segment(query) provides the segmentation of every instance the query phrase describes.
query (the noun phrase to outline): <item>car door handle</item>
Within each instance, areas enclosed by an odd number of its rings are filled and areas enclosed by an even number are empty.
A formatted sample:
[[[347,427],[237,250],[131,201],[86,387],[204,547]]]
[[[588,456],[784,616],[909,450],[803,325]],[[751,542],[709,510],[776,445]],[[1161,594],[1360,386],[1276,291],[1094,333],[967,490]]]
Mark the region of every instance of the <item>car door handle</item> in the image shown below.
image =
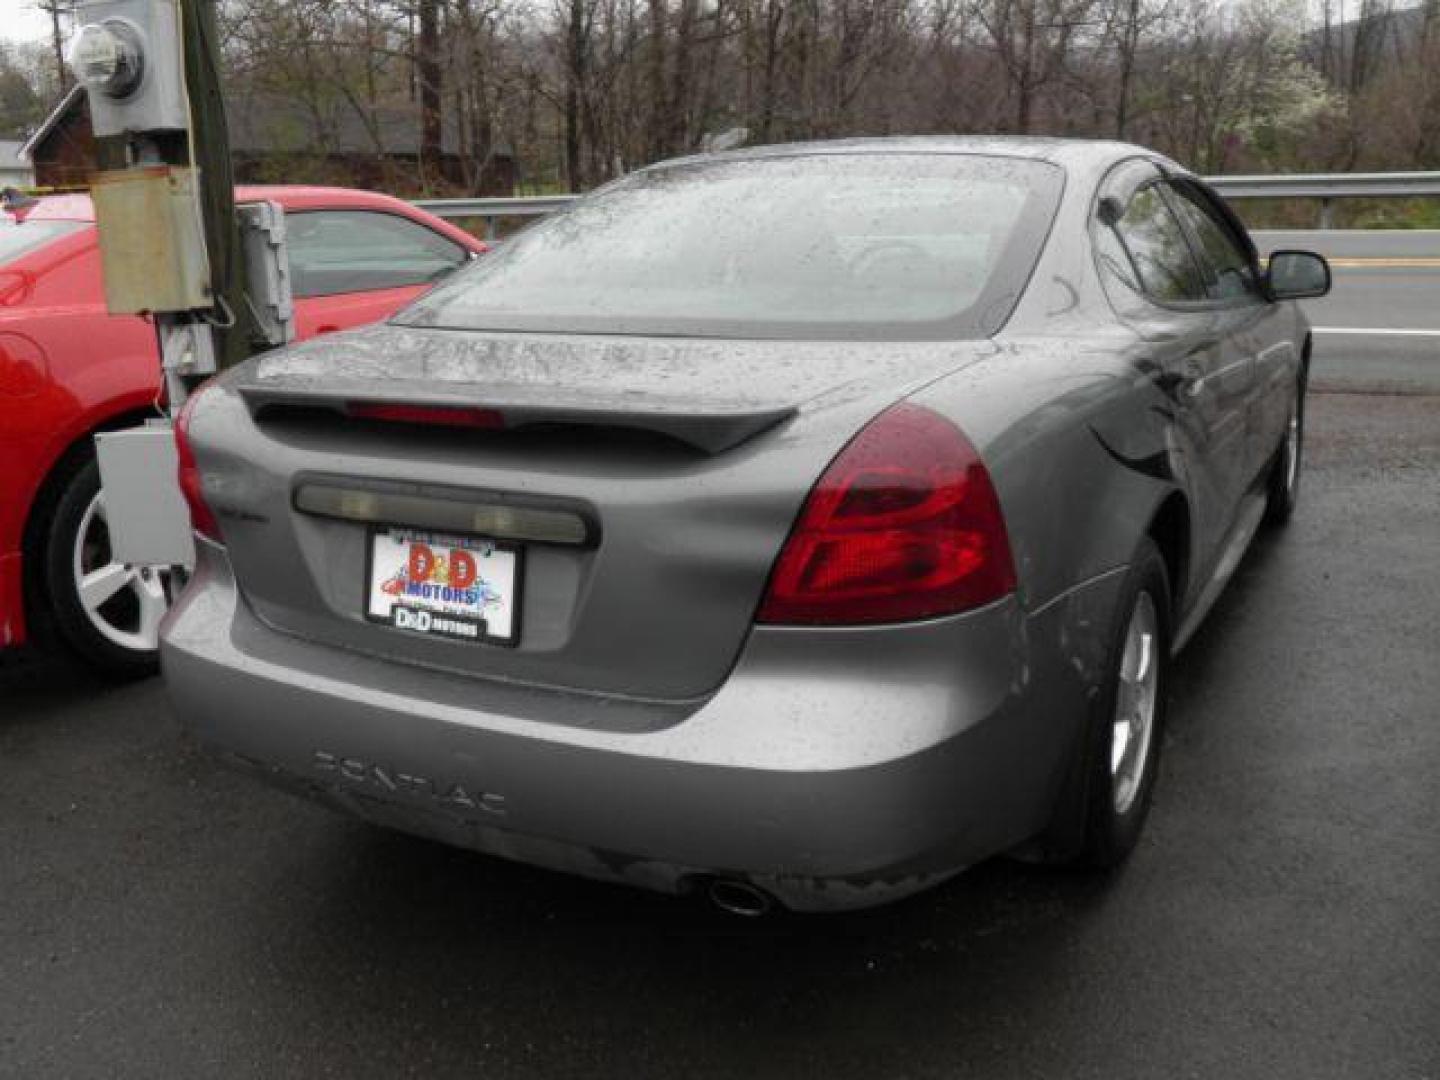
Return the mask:
[[[316,335],[338,332],[340,328],[338,325],[330,324],[326,324],[317,327],[315,331]]]

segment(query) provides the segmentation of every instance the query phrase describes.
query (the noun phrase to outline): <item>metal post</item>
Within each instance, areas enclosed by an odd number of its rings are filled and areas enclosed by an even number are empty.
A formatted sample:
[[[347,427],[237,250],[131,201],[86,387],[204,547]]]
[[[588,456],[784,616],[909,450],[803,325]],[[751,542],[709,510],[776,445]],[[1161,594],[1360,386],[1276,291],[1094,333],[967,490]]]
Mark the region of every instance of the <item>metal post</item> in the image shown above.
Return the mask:
[[[206,243],[210,260],[210,278],[217,311],[214,326],[216,363],[221,369],[241,362],[251,354],[252,323],[244,299],[244,263],[234,206],[234,181],[220,73],[220,57],[214,0],[181,0],[186,89],[191,115],[190,163],[199,169],[200,200]]]
[[[1319,202],[1319,215],[1318,228],[1324,230],[1330,230],[1335,228],[1334,219],[1334,206],[1335,200],[1331,197],[1322,197]]]

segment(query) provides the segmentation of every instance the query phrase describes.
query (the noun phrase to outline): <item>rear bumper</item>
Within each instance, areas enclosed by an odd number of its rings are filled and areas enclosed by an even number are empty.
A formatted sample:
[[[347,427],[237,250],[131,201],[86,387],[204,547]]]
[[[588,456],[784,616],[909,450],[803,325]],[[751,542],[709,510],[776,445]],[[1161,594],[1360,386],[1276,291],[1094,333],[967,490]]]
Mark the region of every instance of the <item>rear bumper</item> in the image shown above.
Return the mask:
[[[167,683],[182,718],[210,751],[275,783],[330,802],[370,820],[466,847],[565,871],[675,892],[709,876],[749,879],[795,909],[862,907],[913,892],[1034,834],[1047,819],[1083,710],[1082,664],[1067,664],[1057,648],[1078,597],[1027,620],[1013,598],[968,615],[907,626],[840,630],[756,628],[726,684],[702,701],[649,704],[489,683],[364,657],[280,635],[259,623],[238,596],[223,551],[203,544],[195,579],[163,628],[161,652]],[[1104,585],[1087,590],[1086,605],[1103,600]]]

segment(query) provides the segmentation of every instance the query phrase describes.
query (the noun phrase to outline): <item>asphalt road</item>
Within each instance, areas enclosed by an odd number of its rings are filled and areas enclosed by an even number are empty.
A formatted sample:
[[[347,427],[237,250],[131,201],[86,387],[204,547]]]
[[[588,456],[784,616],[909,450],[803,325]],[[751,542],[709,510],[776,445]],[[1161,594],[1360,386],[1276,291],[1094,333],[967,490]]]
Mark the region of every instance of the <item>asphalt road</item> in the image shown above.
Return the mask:
[[[0,1074],[9,1077],[367,1076],[962,1077],[1434,1078],[1440,1075],[1440,638],[1440,396],[1313,395],[1309,468],[1301,511],[1288,531],[1263,537],[1177,669],[1158,800],[1147,836],[1127,869],[1107,881],[994,862],[894,908],[840,917],[734,919],[675,901],[513,866],[362,826],[216,769],[187,746],[157,681],[111,688],[57,664],[10,657],[0,675]]]
[[[1255,232],[1256,243],[1263,253],[1286,247],[1317,251],[1332,260],[1333,286],[1330,296],[1304,304],[1316,332],[1311,372],[1320,386],[1332,388],[1440,392],[1440,230],[1337,230],[1333,231]]]

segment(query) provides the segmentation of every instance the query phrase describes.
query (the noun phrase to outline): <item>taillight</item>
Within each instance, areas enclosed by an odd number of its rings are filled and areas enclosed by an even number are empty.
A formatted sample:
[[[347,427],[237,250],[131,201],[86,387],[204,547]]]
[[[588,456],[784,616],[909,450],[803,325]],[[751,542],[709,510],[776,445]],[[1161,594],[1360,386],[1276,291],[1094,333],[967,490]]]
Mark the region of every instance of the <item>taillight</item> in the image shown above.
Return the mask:
[[[174,422],[174,431],[178,460],[178,478],[180,489],[189,509],[193,529],[205,537],[216,542],[222,542],[222,536],[214,513],[204,500],[200,472],[188,438],[188,432],[191,415],[197,402],[204,391],[203,386],[188,398]]]
[[[990,603],[1015,589],[1015,572],[1002,512],[987,470],[965,435],[945,418],[921,406],[901,402],[874,419],[835,458],[811,492],[774,567],[756,620],[772,624],[845,625],[907,621],[955,613]]]
[[[493,409],[380,402],[352,402],[345,404],[346,415],[354,418],[389,422],[496,430],[505,427],[503,414]]]

